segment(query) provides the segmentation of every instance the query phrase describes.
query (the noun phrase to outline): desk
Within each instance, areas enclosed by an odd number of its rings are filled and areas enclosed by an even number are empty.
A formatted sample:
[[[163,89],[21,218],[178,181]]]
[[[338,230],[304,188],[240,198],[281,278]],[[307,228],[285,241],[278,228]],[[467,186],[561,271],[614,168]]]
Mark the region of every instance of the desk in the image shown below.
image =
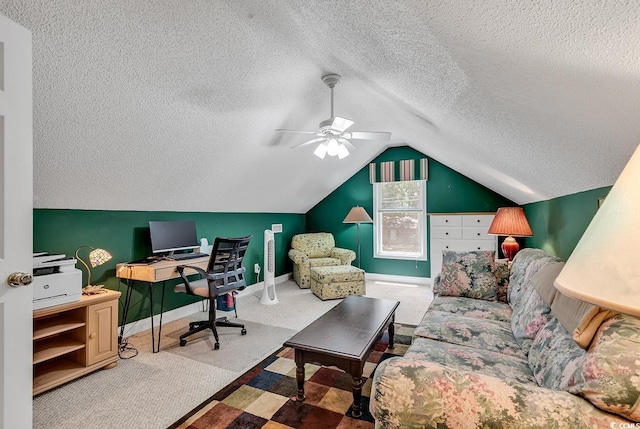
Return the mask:
[[[118,345],[121,344],[131,299],[132,287],[132,281],[148,282],[149,293],[151,325],[152,345],[153,354],[159,352],[160,348],[160,341],[165,285],[166,280],[174,279],[180,277],[176,269],[177,266],[184,265],[196,266],[206,270],[209,260],[209,256],[178,261],[165,260],[149,264],[135,264],[121,263],[116,265],[116,277],[122,280],[126,280],[127,288],[123,310],[122,321],[118,338]],[[153,291],[155,284],[162,282],[160,314],[157,350],[155,344],[154,326],[153,317]],[[189,275],[198,273],[194,270],[188,269],[183,272]]]

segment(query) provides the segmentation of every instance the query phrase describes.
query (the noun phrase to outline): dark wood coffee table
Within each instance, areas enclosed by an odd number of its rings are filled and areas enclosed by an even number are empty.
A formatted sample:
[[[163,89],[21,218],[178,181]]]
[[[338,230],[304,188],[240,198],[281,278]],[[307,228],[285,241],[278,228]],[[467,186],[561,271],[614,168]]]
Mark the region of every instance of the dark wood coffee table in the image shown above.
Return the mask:
[[[361,417],[362,374],[366,359],[371,352],[376,341],[380,338],[387,327],[389,331],[389,349],[394,347],[394,315],[399,302],[391,300],[356,296],[349,296],[340,303],[283,344],[295,350],[296,376],[298,391],[295,400],[304,401],[305,362],[340,368],[352,376],[353,403],[351,407],[353,417]]]

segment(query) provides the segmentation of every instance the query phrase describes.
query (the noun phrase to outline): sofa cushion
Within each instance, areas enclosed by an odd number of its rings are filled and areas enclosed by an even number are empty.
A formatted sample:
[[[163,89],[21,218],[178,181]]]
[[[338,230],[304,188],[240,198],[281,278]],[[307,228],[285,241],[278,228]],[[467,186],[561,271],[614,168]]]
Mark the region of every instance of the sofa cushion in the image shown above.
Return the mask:
[[[540,268],[538,272],[531,278],[531,283],[546,304],[551,307],[557,291],[553,283],[566,263],[562,262],[552,262]]]
[[[330,255],[331,249],[335,247],[335,241],[333,235],[330,233],[320,232],[318,233],[308,233],[293,235],[291,242],[291,246],[292,248],[303,252],[311,258],[326,257]]]
[[[506,303],[507,301],[508,289],[509,283],[510,267],[508,259],[495,260],[496,272],[495,270],[496,278],[496,292],[498,301]]]
[[[414,331],[414,338],[419,337],[432,339],[501,353],[523,359],[527,359],[512,334],[509,322],[461,316],[447,312],[429,310]]]
[[[616,315],[618,313],[608,310],[602,309],[594,305],[566,296],[557,290],[551,307],[551,311],[567,331],[572,334],[573,338],[579,346],[585,349],[588,347],[601,324],[607,319]]]
[[[496,352],[485,350],[423,338],[415,338],[404,357],[410,359],[422,359],[449,367],[495,376],[503,379],[525,383],[535,383],[535,380],[526,360]]]
[[[514,337],[521,347],[524,354],[527,355],[534,339],[538,333],[548,322],[553,316],[548,305],[542,300],[534,288],[530,288],[525,294],[519,305],[513,308],[513,313],[511,323],[511,327]]]
[[[584,362],[574,370],[565,389],[572,393],[581,395],[598,408],[621,415],[636,422],[640,421],[640,350],[640,318],[624,315],[619,315],[605,321],[600,327],[588,352],[584,356]]]
[[[599,410],[580,397],[563,391],[555,391],[543,388],[531,383],[519,383],[471,371],[460,370],[425,360],[400,358],[394,357],[381,362],[374,374],[369,408],[378,428],[524,428],[533,429],[562,428],[587,428],[634,427],[628,420]]]
[[[571,381],[573,372],[583,365],[586,352],[577,345],[570,335],[554,316],[537,334],[530,347],[528,356],[529,366],[533,373],[537,383],[541,386],[556,390],[565,390]]]
[[[341,263],[340,259],[335,258],[323,257],[319,257],[315,258],[309,258],[309,267],[335,266],[337,266],[341,265]]]
[[[533,287],[530,280],[537,272],[541,268],[551,262],[560,262],[559,258],[550,255],[540,249],[526,248],[519,251],[514,258],[511,268],[511,272],[509,281],[508,300],[513,309],[525,295],[525,293],[529,288]]]
[[[563,262],[555,262],[550,260],[539,266],[535,273],[530,277],[529,282],[531,286],[524,289],[519,300],[513,302],[513,314],[511,322],[512,331],[514,336],[522,348],[524,353],[528,355],[531,344],[541,328],[553,317],[549,306],[537,291],[542,291],[542,294],[548,298],[555,289],[553,283],[559,271],[563,266]]]
[[[511,320],[512,311],[508,304],[500,302],[473,299],[462,297],[436,296],[429,307],[429,311],[442,311],[457,315],[482,319],[499,320],[497,321],[508,322]]]
[[[443,296],[458,296],[489,300],[497,300],[497,284],[495,262],[495,251],[472,251],[458,252],[444,250],[443,254],[442,267],[440,275],[440,281],[434,284],[434,293]]]

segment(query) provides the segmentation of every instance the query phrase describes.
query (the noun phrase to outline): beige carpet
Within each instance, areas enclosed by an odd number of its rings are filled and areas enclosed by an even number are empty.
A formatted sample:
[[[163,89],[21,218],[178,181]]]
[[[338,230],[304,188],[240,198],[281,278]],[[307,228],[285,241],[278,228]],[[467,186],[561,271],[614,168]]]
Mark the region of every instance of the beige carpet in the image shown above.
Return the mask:
[[[292,280],[276,285],[279,304],[265,307],[259,303],[260,293],[238,297],[238,317],[247,324],[247,335],[241,336],[238,328],[220,328],[220,350],[213,350],[213,341],[205,335],[188,343],[185,347],[178,347],[178,336],[186,329],[189,319],[202,319],[203,313],[163,325],[162,349],[160,353],[151,353],[150,330],[129,338],[140,354],[130,359],[121,359],[114,369],[98,371],[34,398],[33,405],[34,429],[114,428],[143,429],[165,428],[228,384],[264,358],[279,349],[288,338],[341,301],[321,301],[307,289],[299,289]],[[367,282],[368,296],[396,299],[402,301],[396,314],[396,322],[416,325],[420,321],[432,299],[431,288],[427,286],[389,285]],[[220,313],[233,319],[234,312]]]

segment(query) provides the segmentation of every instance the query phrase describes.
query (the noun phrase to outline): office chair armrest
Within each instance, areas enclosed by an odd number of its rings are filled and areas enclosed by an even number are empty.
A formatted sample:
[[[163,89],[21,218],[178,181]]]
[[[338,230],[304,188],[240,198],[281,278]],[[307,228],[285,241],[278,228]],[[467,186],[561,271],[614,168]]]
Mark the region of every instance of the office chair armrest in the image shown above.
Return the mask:
[[[193,295],[193,292],[191,288],[189,280],[187,276],[184,272],[185,269],[189,268],[194,270],[203,277],[210,279],[210,275],[206,271],[201,268],[196,266],[181,265],[176,267],[177,272],[183,280],[186,289],[188,294]]]

